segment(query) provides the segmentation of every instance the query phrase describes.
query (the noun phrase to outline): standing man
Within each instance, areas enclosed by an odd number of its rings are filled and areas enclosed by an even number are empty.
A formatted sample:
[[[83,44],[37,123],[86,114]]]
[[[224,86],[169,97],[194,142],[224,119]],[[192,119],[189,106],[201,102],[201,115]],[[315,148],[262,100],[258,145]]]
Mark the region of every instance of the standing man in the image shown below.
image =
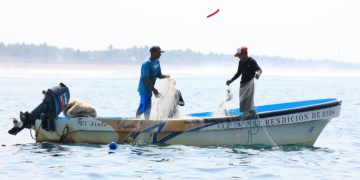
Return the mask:
[[[162,74],[159,59],[161,57],[161,53],[164,53],[159,46],[152,46],[149,50],[151,55],[150,56],[150,57],[143,62],[141,70],[141,75],[138,87],[138,91],[140,96],[140,104],[137,110],[136,114],[136,118],[140,118],[141,114],[143,114],[144,112],[145,119],[148,120],[150,115],[151,107],[151,103],[152,91],[157,99],[161,97],[161,95],[158,91],[154,86],[157,78],[167,78],[171,76]]]
[[[240,48],[238,48],[236,53],[234,56],[239,58],[240,59],[237,72],[232,79],[226,81],[226,85],[229,85],[241,75],[242,75],[240,83],[240,91],[239,95],[240,99],[240,112],[243,112],[244,117],[245,116],[250,112],[251,114],[255,113],[254,109],[254,102],[253,98],[254,94],[254,82],[253,78],[254,78],[258,79],[262,72],[262,70],[258,65],[256,61],[253,58],[249,57],[247,52],[248,48],[243,46]]]

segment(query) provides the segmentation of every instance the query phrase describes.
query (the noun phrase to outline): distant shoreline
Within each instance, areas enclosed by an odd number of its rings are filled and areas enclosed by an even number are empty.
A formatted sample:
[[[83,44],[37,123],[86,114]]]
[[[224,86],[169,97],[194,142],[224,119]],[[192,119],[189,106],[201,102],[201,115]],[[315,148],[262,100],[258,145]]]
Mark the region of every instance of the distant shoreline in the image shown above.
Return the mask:
[[[51,63],[53,64],[45,63],[14,62],[6,62],[2,61],[0,64],[0,70],[29,70],[52,71],[52,70],[57,71],[67,70],[72,71],[97,72],[113,72],[117,71],[126,72],[140,72],[142,63],[128,65],[114,64],[109,64],[105,63],[101,64],[97,63]],[[344,69],[324,68],[313,69],[297,68],[289,68],[269,66],[259,64],[263,71],[263,75],[297,76],[360,76],[360,72],[354,70],[352,71]],[[163,74],[168,74],[210,74],[229,75],[229,79],[236,73],[237,69],[237,63],[234,62],[232,65],[227,65],[211,64],[199,66],[182,66],[165,64],[165,63],[161,65]]]
[[[49,69],[70,70],[123,70],[134,69],[138,67],[139,66],[133,65],[126,65],[126,66],[118,64],[109,64],[89,63],[50,63],[52,64],[46,63],[42,63],[34,62],[36,63],[22,62],[0,62],[0,69],[44,69],[51,70]]]

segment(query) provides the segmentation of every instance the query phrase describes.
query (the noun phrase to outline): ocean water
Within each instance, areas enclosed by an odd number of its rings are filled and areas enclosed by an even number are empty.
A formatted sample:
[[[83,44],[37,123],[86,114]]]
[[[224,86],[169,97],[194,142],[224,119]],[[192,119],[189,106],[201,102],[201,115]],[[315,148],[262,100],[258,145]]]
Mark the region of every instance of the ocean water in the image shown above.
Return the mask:
[[[360,123],[360,77],[314,77],[262,75],[256,82],[255,105],[263,105],[314,99],[335,98],[343,100],[341,113],[340,117],[333,119],[323,131],[314,146],[280,146],[279,150],[264,146],[243,146],[239,145],[225,146],[207,146],[203,147],[178,145],[154,144],[119,144],[117,149],[110,154],[108,144],[99,145],[91,144],[73,144],[37,143],[33,140],[29,129],[25,129],[16,136],[9,135],[7,131],[12,127],[11,118],[19,118],[19,111],[30,111],[42,101],[43,96],[41,92],[61,82],[69,87],[72,100],[80,100],[95,106],[99,117],[134,116],[140,99],[137,90],[139,71],[66,71],[56,70],[52,71],[38,70],[2,69],[0,73],[0,160],[0,179],[113,179],[296,179],[359,179],[360,171],[360,135],[359,131]],[[179,73],[175,74],[168,73],[177,79],[177,87],[181,92],[185,101],[185,106],[180,108],[181,112],[186,114],[216,110],[223,99],[227,88],[225,82],[232,77],[234,73],[203,73],[193,74]],[[239,79],[230,85],[235,97],[230,107],[237,108],[239,102],[238,98]],[[164,80],[158,80],[156,86],[159,90]]]

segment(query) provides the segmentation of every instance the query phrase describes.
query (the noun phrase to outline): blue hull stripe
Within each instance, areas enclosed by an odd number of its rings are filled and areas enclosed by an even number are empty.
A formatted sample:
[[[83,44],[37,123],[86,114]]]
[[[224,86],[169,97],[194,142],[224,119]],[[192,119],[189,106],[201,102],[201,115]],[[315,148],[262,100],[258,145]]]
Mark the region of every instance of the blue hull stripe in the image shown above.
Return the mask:
[[[154,132],[153,135],[153,143],[156,143],[157,141],[157,132]]]
[[[128,137],[131,137],[135,140],[140,133],[141,132],[131,132]]]
[[[159,127],[157,131],[157,132],[161,132],[163,129],[167,124],[167,122],[163,122],[159,123],[144,129],[144,130],[141,131],[144,132],[150,132],[154,130],[155,128]]]

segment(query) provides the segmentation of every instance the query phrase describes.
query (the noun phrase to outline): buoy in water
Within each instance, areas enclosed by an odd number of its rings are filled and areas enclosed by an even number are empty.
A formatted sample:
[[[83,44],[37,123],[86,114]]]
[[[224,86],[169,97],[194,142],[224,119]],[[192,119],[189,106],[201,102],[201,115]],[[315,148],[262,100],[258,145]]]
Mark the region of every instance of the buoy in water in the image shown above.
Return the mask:
[[[133,142],[133,138],[132,137],[128,137],[127,140],[127,142]]]
[[[117,148],[117,144],[115,142],[111,142],[109,145],[109,148],[112,149],[116,149]]]

